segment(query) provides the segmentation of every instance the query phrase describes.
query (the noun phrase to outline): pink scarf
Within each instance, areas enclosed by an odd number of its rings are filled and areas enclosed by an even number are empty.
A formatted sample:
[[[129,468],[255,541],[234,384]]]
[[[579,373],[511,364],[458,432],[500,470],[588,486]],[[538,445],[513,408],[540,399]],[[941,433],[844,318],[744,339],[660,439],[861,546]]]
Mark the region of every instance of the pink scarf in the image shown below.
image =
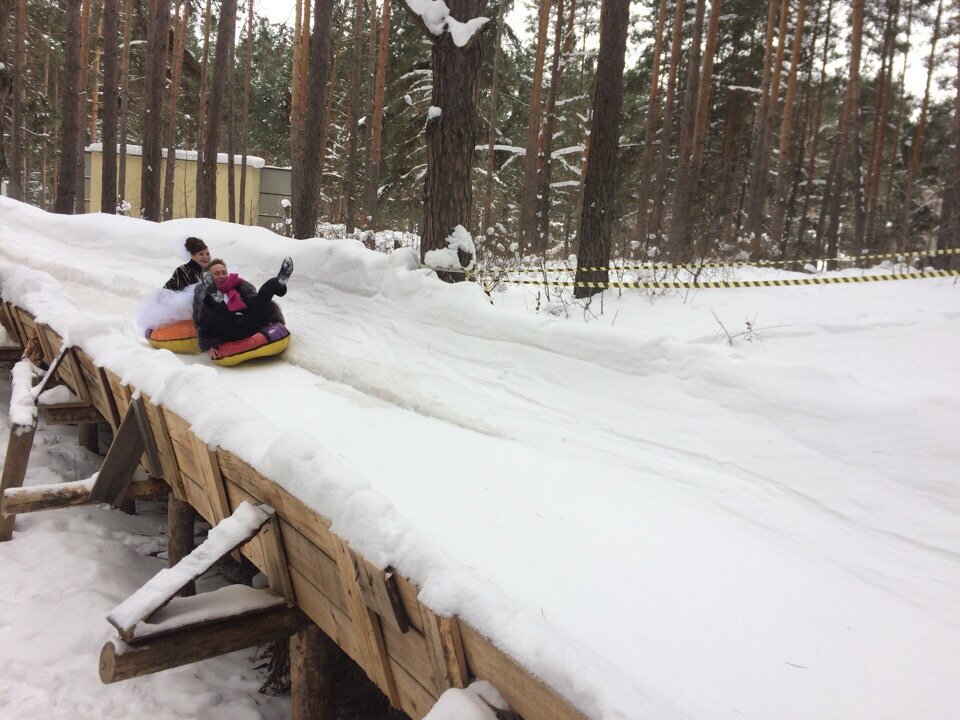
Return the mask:
[[[232,273],[221,283],[217,283],[218,289],[224,293],[227,307],[231,312],[237,312],[247,309],[247,306],[237,289],[240,284],[244,282],[236,273]]]

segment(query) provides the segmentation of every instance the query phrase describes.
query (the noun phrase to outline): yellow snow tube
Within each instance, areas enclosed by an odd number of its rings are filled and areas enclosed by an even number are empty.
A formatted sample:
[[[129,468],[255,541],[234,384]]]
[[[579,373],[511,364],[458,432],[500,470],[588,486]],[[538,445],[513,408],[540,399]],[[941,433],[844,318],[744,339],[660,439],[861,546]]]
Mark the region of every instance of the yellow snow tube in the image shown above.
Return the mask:
[[[210,351],[214,364],[221,366],[235,366],[249,360],[279,355],[287,349],[290,341],[290,334],[286,327],[280,324],[270,324],[253,335],[238,341],[226,342]]]
[[[195,354],[200,352],[196,328],[192,320],[186,320],[165,325],[149,330],[147,337],[149,344],[155,348],[169,350],[175,353],[186,354]]]

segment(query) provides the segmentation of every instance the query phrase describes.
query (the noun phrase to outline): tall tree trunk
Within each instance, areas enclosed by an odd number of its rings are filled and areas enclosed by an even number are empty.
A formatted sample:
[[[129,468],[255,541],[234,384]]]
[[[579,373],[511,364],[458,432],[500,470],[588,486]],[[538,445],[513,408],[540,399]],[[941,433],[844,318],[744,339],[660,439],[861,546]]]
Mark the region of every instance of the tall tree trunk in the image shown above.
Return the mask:
[[[236,219],[236,190],[235,157],[236,116],[235,109],[236,102],[235,83],[235,35],[231,35],[230,52],[227,70],[226,86],[227,100],[227,177],[228,207],[228,222],[234,223]]]
[[[662,233],[665,204],[667,161],[673,122],[674,100],[681,51],[683,22],[685,15],[686,0],[677,0],[674,17],[671,44],[671,53],[664,107],[664,113],[655,183],[656,191],[651,215],[649,236],[664,251]]]
[[[151,0],[144,87],[143,150],[141,177],[141,217],[156,222],[161,220],[161,187],[163,108],[163,93],[168,53],[168,39],[170,24],[170,0]]]
[[[901,162],[901,132],[906,109],[906,87],[905,78],[911,46],[914,6],[913,0],[907,0],[907,19],[906,36],[903,48],[903,57],[899,83],[899,96],[891,148],[891,156],[887,164],[888,170],[882,214],[877,223],[884,221],[884,241],[888,250],[894,249],[897,244],[897,228],[893,227],[893,201],[894,181]]]
[[[87,94],[87,85],[89,62],[89,32],[91,4],[90,0],[82,0],[81,11],[80,42],[80,60],[78,84],[79,102],[79,109],[77,141],[77,151],[75,159],[77,167],[74,179],[77,184],[75,195],[75,213],[83,213],[85,209],[85,166],[86,124],[83,120],[86,116]]]
[[[353,49],[350,87],[348,88],[349,98],[346,123],[348,133],[346,173],[344,177],[343,190],[345,206],[345,216],[344,220],[348,233],[357,227],[356,217],[357,213],[355,195],[360,165],[358,156],[359,144],[359,129],[358,120],[361,95],[362,72],[363,0],[354,0],[355,6],[353,21]]]
[[[133,9],[132,0],[125,0],[123,39],[121,51],[121,61],[119,97],[120,106],[119,153],[117,172],[117,199],[126,200],[126,166],[128,131],[129,105],[129,84],[132,26],[132,15]]]
[[[564,32],[564,0],[556,0],[557,13],[555,30],[554,51],[551,66],[551,79],[546,103],[544,123],[541,140],[539,144],[541,157],[540,162],[541,169],[538,177],[537,210],[538,229],[537,234],[539,241],[538,249],[541,253],[547,249],[547,244],[551,234],[550,225],[553,139],[556,132],[557,120],[556,107],[564,68],[571,49],[576,6],[574,0],[570,0],[570,10],[566,20],[566,32]]]
[[[897,225],[899,236],[899,249],[902,253],[908,250],[910,242],[910,230],[911,226],[913,189],[920,162],[920,158],[923,147],[929,103],[931,83],[936,64],[936,50],[940,35],[943,6],[943,0],[938,0],[937,10],[931,42],[931,47],[927,65],[927,74],[924,93],[914,137],[905,181],[904,196]]]
[[[650,221],[650,211],[649,204],[652,182],[651,175],[653,171],[653,151],[654,137],[659,115],[660,73],[661,59],[663,54],[664,34],[667,12],[667,0],[660,0],[654,42],[649,90],[646,112],[643,146],[643,155],[641,161],[637,210],[636,233],[640,241],[647,246]]]
[[[955,79],[955,88],[954,113],[951,131],[949,156],[945,163],[944,184],[940,222],[937,239],[937,248],[943,250],[960,245],[960,44],[957,48],[957,73]],[[954,253],[943,258],[941,264],[950,268],[956,267],[957,258]],[[960,13],[956,19],[957,26],[960,26]]]
[[[305,4],[309,7],[309,0],[297,0],[295,8],[296,15],[294,32],[291,89],[291,108],[290,119],[292,175],[291,180],[292,198],[294,202],[298,202],[300,180],[304,169],[306,106],[304,76],[309,72],[309,53],[308,38],[310,30],[309,15],[305,17],[303,9]]]
[[[65,0],[66,8],[63,80],[60,88],[61,142],[55,211],[62,214],[73,214],[76,208],[77,180],[77,155],[80,144],[80,82],[81,0]]]
[[[791,167],[790,155],[793,144],[792,132],[793,128],[793,110],[796,93],[796,82],[801,53],[805,19],[806,0],[798,0],[791,51],[790,69],[788,73],[787,88],[781,117],[777,175],[774,196],[774,212],[771,233],[772,244],[779,249],[780,255],[785,255],[785,249],[783,245],[784,229],[787,201],[786,190]],[[786,38],[781,36],[780,45],[784,44]]]
[[[849,150],[849,137],[854,113],[859,113],[860,95],[860,85],[859,76],[864,18],[864,0],[853,0],[849,70],[849,78],[840,115],[839,125],[831,159],[830,167],[824,189],[824,201],[821,207],[818,238],[818,252],[824,248],[828,258],[832,259],[836,257],[839,246],[839,239],[838,235],[843,185],[843,170]]]
[[[246,55],[243,88],[243,101],[241,127],[242,149],[240,184],[240,191],[239,224],[246,224],[247,198],[247,175],[249,140],[249,112],[252,78],[254,21],[254,13],[253,0],[249,0],[247,15],[247,32]],[[256,219],[251,216],[252,225]]]
[[[537,40],[534,62],[530,106],[528,118],[525,148],[523,180],[520,190],[520,229],[521,245],[525,248],[531,248],[539,245],[535,237],[537,227],[536,216],[536,203],[539,141],[542,121],[542,89],[551,0],[537,0],[539,6]]]
[[[177,138],[177,120],[185,41],[189,21],[191,4],[189,0],[185,2],[177,0],[176,10],[179,21],[176,26],[172,59],[171,80],[167,126],[166,159],[164,170],[164,194],[163,219],[168,220],[173,218],[174,191]]]
[[[431,105],[441,109],[441,115],[428,120],[426,128],[426,170],[424,182],[424,213],[421,231],[420,258],[422,263],[428,251],[448,249],[448,240],[459,228],[468,229],[472,215],[472,171],[476,135],[479,73],[482,59],[481,33],[490,23],[477,28],[461,46],[445,27],[438,36],[425,26],[423,18],[404,3],[409,15],[432,43],[431,59],[433,79]],[[450,0],[449,15],[464,23],[470,23],[480,16],[485,4],[484,0]],[[472,268],[476,259],[466,252],[457,252],[461,267]],[[440,276],[447,280],[462,280],[462,276],[451,276],[444,273]]]
[[[811,130],[811,151],[805,177],[804,197],[797,236],[795,259],[804,259],[814,252],[814,243],[808,240],[807,235],[809,224],[809,209],[814,182],[821,132],[821,124],[826,78],[826,70],[831,48],[832,20],[833,0],[828,0],[825,35],[817,94],[815,118]]]
[[[204,154],[207,121],[208,117],[210,58],[210,38],[212,27],[212,0],[206,0],[203,29],[203,40],[201,57],[200,84],[198,103],[196,179],[194,186],[198,187],[201,177],[201,164]],[[195,204],[195,216],[200,217],[199,210],[199,204]]]
[[[374,81],[374,90],[370,121],[371,130],[368,173],[367,178],[366,209],[369,220],[369,229],[376,231],[377,225],[378,196],[380,167],[382,156],[382,136],[384,100],[391,16],[391,0],[384,0],[380,22],[378,47]]]
[[[747,194],[745,205],[746,219],[746,234],[750,241],[750,254],[753,259],[759,259],[763,251],[762,240],[764,209],[767,193],[770,146],[771,116],[776,110],[780,70],[776,57],[782,57],[780,50],[783,45],[783,33],[778,40],[778,49],[775,57],[772,48],[774,28],[777,20],[777,0],[769,0],[760,102],[757,113],[757,117]],[[785,14],[788,7],[788,0],[782,0],[781,14]]]
[[[236,0],[223,0],[217,31],[217,39],[210,85],[210,92],[204,140],[203,154],[198,163],[197,192],[197,217],[215,218],[217,207],[217,190],[216,185],[219,138],[224,93],[229,76],[228,68],[235,29],[237,5]]]
[[[877,79],[877,94],[865,185],[866,221],[865,241],[868,247],[876,248],[876,224],[880,179],[892,88],[892,72],[894,56],[894,47],[899,16],[899,0],[888,0],[888,10],[884,33],[884,41],[881,53],[881,69]]]
[[[607,272],[585,269],[609,266],[612,228],[615,216],[615,190],[624,61],[630,0],[603,0],[601,7],[599,51],[594,91],[590,157],[584,184],[584,197],[580,223],[576,297],[585,298],[597,293],[598,289],[580,286],[579,283],[606,281]]]
[[[319,180],[322,188],[324,183],[328,156],[329,129],[333,113],[334,88],[336,83],[339,60],[341,52],[344,33],[337,33],[336,43],[332,53],[328,83],[328,89],[326,93],[326,105],[322,120],[320,155],[321,176]],[[330,216],[333,217],[334,193],[329,193],[330,199]]]
[[[304,167],[301,171],[299,187],[300,193],[299,202],[294,202],[292,210],[292,235],[297,238],[309,238],[316,234],[320,194],[320,182],[322,174],[322,136],[327,92],[332,93],[332,84],[326,82],[330,75],[331,31],[333,12],[333,0],[314,0],[314,12],[313,33],[309,43],[310,53],[306,113]]]
[[[8,193],[10,197],[22,201],[26,199],[25,188],[25,170],[23,136],[23,103],[25,99],[26,81],[26,63],[25,50],[27,27],[27,15],[26,0],[16,0],[16,21],[14,51],[14,63],[12,93],[11,134],[11,154]]]
[[[115,215],[117,206],[117,129],[119,107],[117,54],[119,38],[118,25],[118,0],[104,0],[103,9],[103,114],[102,139],[101,212]]]
[[[367,161],[365,177],[363,218],[360,225],[371,231],[373,218],[371,213],[372,191],[372,179],[369,172],[372,161],[373,126],[372,119],[375,112],[376,74],[379,61],[378,50],[378,35],[377,0],[368,0],[369,8],[369,18],[367,58],[365,68],[368,72],[368,91],[366,120],[364,125],[365,135],[365,157]]]
[[[91,86],[91,109],[89,121],[89,135],[92,143],[97,140],[97,130],[99,115],[99,81],[102,47],[98,44],[94,52],[94,57],[92,69]],[[103,16],[101,13],[98,23],[97,38],[103,38]]]
[[[495,153],[497,118],[497,109],[499,82],[499,66],[501,51],[501,42],[506,0],[499,0],[498,5],[497,27],[494,43],[494,52],[492,68],[492,82],[490,94],[490,103],[488,115],[488,151],[486,161],[486,169],[483,213],[481,223],[481,232],[488,232],[492,225],[492,212],[495,163]]]

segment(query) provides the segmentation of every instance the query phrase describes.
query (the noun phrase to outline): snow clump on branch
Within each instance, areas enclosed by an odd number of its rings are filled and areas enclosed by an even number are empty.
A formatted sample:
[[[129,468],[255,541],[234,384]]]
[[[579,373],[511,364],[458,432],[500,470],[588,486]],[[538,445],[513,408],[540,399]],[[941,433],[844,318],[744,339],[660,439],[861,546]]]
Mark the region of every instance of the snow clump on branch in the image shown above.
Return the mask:
[[[420,17],[429,32],[439,38],[446,31],[450,32],[453,41],[459,48],[467,45],[474,34],[488,22],[490,18],[484,17],[473,18],[465,22],[458,21],[450,15],[450,10],[442,0],[404,0],[412,12]]]
[[[436,270],[445,271],[473,270],[475,266],[476,250],[473,240],[469,232],[461,225],[457,225],[451,234],[446,239],[447,244],[446,248],[432,250],[425,253],[424,260],[426,265]]]

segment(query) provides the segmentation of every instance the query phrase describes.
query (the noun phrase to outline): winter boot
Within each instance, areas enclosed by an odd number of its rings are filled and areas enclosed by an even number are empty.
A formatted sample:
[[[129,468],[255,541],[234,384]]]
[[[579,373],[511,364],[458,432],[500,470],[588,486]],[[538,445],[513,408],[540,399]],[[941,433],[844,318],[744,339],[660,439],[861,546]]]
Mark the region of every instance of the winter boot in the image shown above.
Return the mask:
[[[282,286],[285,286],[293,271],[293,262],[292,257],[287,256],[282,262],[280,270],[277,275],[277,279]]]
[[[222,303],[224,299],[221,291],[217,287],[210,273],[205,271],[201,276],[201,282],[208,297],[215,303]]]

